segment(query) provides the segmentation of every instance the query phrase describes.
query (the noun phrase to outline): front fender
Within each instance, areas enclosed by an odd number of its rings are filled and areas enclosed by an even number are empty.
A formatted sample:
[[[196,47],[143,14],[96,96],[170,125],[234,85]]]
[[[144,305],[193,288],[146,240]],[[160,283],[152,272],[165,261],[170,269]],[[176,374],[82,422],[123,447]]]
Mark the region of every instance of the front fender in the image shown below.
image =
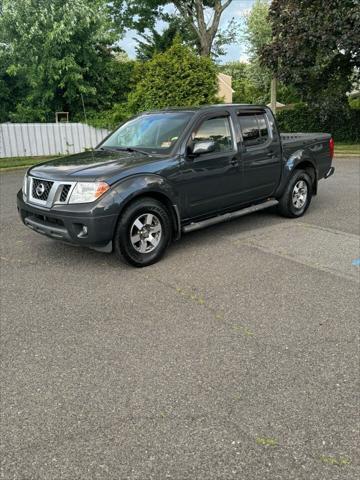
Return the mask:
[[[111,187],[111,191],[107,197],[107,202],[111,211],[120,215],[124,209],[131,201],[140,196],[148,195],[158,199],[164,203],[171,213],[174,227],[175,240],[180,237],[181,229],[180,206],[180,200],[179,196],[171,184],[162,176],[155,174],[138,174],[121,180]]]
[[[124,200],[128,201],[140,195],[152,192],[157,192],[166,196],[173,203],[178,204],[178,196],[169,182],[162,176],[154,174],[139,174],[124,179],[117,183],[112,189]]]

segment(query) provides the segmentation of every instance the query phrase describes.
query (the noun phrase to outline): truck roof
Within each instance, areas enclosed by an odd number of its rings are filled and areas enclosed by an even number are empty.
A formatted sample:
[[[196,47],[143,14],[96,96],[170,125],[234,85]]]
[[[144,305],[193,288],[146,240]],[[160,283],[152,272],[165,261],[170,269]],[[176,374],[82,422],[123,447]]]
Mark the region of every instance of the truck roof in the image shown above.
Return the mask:
[[[268,109],[268,107],[264,105],[244,104],[234,103],[228,104],[222,104],[204,105],[200,106],[180,107],[170,107],[162,109],[152,110],[144,112],[142,113],[147,113],[180,112],[186,112],[209,111],[224,108],[234,108],[257,109]]]

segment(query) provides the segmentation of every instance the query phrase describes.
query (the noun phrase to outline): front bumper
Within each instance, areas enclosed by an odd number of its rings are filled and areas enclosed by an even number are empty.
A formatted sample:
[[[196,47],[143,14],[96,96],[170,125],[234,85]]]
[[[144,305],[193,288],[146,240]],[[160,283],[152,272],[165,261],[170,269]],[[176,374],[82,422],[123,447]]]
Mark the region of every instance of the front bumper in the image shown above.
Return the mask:
[[[118,216],[116,215],[94,215],[90,205],[87,212],[83,204],[81,212],[67,212],[63,210],[56,210],[43,208],[24,202],[22,191],[20,190],[17,195],[17,208],[22,221],[25,225],[35,231],[51,238],[68,242],[74,244],[93,247],[102,247],[108,244],[112,240]]]

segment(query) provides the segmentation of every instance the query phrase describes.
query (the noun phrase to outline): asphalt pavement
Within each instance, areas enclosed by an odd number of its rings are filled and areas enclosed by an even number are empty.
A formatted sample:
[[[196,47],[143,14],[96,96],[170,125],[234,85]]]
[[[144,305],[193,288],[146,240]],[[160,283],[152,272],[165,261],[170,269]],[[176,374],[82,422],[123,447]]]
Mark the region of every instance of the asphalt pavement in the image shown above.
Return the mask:
[[[305,216],[297,220],[283,219],[272,209],[187,235],[173,245],[161,262],[145,269],[134,269],[118,261],[114,255],[68,246],[34,233],[22,225],[17,215],[15,199],[24,171],[1,173],[1,369],[0,478],[18,480],[168,479],[183,480],[235,479],[240,480],[353,480],[359,477],[359,307],[360,159],[350,158],[335,160],[336,175],[319,183],[319,193]]]

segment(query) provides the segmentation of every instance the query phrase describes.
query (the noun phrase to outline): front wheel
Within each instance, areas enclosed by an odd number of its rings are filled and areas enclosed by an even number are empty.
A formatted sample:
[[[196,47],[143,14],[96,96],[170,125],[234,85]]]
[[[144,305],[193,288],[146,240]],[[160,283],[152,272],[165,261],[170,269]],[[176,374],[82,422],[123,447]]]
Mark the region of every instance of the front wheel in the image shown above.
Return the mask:
[[[306,211],[310,204],[312,196],[312,182],[310,177],[304,170],[299,170],[294,172],[293,176],[291,177],[283,195],[279,201],[279,205],[278,206],[280,214],[286,217],[293,218],[302,216]]]
[[[165,206],[160,202],[152,198],[142,198],[130,204],[121,215],[116,230],[114,238],[114,246],[116,254],[122,257],[130,264],[137,267],[144,267],[153,264],[160,260],[171,240],[172,232],[170,216]]]

